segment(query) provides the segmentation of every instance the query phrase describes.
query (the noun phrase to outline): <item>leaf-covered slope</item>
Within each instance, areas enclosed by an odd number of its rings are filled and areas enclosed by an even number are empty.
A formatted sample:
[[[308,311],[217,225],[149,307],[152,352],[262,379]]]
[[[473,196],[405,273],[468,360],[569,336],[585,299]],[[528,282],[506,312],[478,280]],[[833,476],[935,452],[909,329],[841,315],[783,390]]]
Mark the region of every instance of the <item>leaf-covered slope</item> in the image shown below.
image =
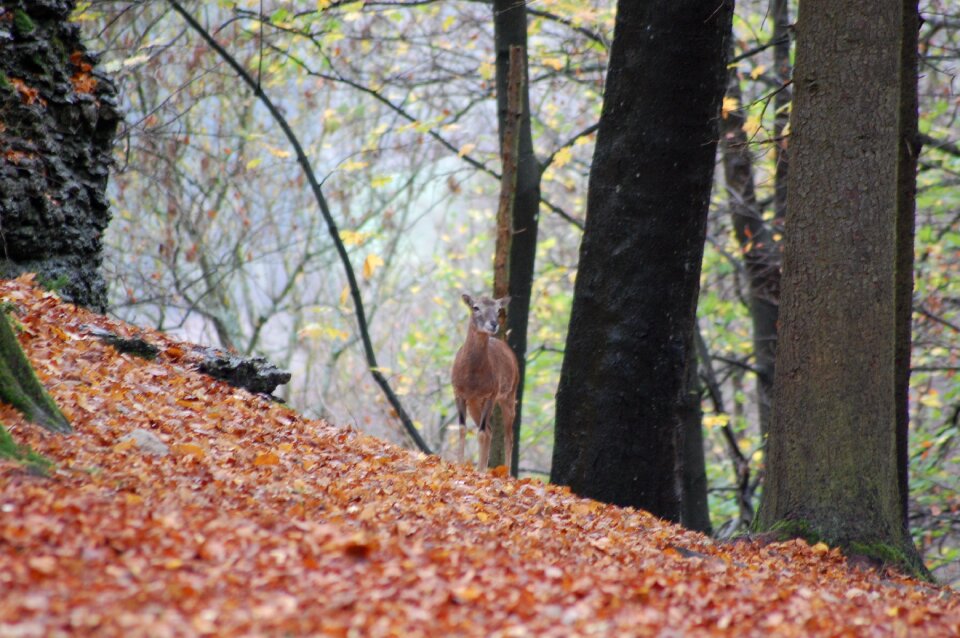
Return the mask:
[[[20,340],[42,379],[78,432],[70,437],[50,435],[4,406],[0,416],[17,437],[58,462],[49,478],[37,476],[14,462],[0,463],[0,635],[249,635],[476,636],[783,635],[944,636],[960,634],[960,603],[954,595],[905,578],[850,569],[836,551],[803,543],[719,545],[638,511],[607,506],[534,481],[484,474],[401,449],[356,432],[301,418],[290,410],[194,372],[199,357],[194,348],[149,331],[143,335],[162,349],[154,362],[119,354],[87,331],[93,325],[130,336],[134,329],[69,306],[19,280],[0,284],[0,296],[20,308]],[[167,456],[154,456],[123,437],[136,430],[149,430],[171,448]]]

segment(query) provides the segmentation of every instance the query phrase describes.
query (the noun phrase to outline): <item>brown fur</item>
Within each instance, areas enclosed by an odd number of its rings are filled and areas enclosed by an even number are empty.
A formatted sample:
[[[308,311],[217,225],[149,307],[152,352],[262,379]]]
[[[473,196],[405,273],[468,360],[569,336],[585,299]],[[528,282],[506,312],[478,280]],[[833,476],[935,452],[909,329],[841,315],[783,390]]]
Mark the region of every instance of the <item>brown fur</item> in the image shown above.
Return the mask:
[[[516,392],[519,379],[518,365],[514,353],[506,343],[494,336],[497,328],[499,311],[509,302],[509,296],[495,301],[485,297],[476,298],[463,294],[463,301],[471,310],[471,318],[465,343],[456,353],[452,374],[452,379],[461,429],[458,450],[458,462],[463,462],[466,429],[465,418],[467,412],[479,428],[478,438],[480,450],[477,469],[484,470],[488,466],[491,435],[489,424],[494,405],[499,406],[503,415],[505,452],[508,468],[512,455],[516,401]]]

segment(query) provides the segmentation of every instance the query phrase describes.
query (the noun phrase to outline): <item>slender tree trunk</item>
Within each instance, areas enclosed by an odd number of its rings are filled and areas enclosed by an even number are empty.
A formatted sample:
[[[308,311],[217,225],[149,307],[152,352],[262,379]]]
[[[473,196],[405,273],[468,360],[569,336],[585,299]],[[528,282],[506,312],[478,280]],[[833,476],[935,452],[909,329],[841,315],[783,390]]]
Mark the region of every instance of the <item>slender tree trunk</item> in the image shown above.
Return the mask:
[[[5,38],[0,63],[0,109],[3,125],[0,129],[0,154],[5,158],[0,173],[0,277],[12,277],[23,272],[36,272],[40,282],[58,290],[68,300],[103,312],[106,306],[106,285],[100,271],[103,232],[110,218],[106,190],[114,136],[120,118],[113,85],[106,77],[93,72],[93,61],[81,43],[78,26],[67,21],[75,2],[60,0],[4,0],[0,2],[11,37]]]
[[[528,66],[526,53],[527,33],[526,3],[513,0],[494,0],[493,5],[495,34],[498,117],[500,123],[501,143],[507,111],[507,81],[509,73],[509,51],[511,46],[523,46],[525,75],[522,92],[523,114],[520,122],[516,188],[513,209],[513,224],[508,273],[511,300],[507,317],[507,341],[518,359],[520,379],[517,394],[517,405],[512,466],[514,475],[518,466],[525,374],[528,322],[535,265],[539,214],[541,169],[533,149],[530,115]]]
[[[878,0],[867,13],[855,4],[804,3],[799,10],[795,96],[791,121],[791,166],[781,314],[781,333],[776,370],[774,411],[768,444],[767,473],[758,519],[760,527],[815,534],[832,543],[922,570],[904,521],[905,465],[903,442],[909,357],[909,293],[912,288],[912,216],[915,157],[911,144],[916,132],[916,1]]]
[[[789,7],[789,0],[770,0],[770,12],[774,27],[773,33],[774,47],[774,71],[780,85],[773,101],[775,115],[773,133],[776,141],[775,152],[775,174],[774,219],[781,222],[785,218],[787,205],[787,178],[789,166],[788,155],[788,140],[783,136],[789,120],[789,107],[792,97],[792,89],[790,83],[792,72],[790,57],[791,43],[791,31]]]
[[[749,285],[749,306],[753,331],[754,365],[757,377],[758,416],[761,434],[765,439],[769,426],[772,400],[780,290],[780,248],[771,229],[763,220],[761,208],[756,198],[751,151],[748,138],[743,128],[746,118],[742,105],[742,95],[737,66],[729,69],[726,96],[736,101],[738,107],[726,113],[721,122],[721,154],[729,206]]]
[[[496,300],[509,296],[509,259],[512,241],[513,214],[517,177],[517,157],[519,146],[519,123],[523,115],[521,96],[525,72],[524,63],[525,52],[522,47],[514,45],[510,49],[508,83],[508,109],[506,118],[501,121],[501,190],[497,214],[496,237],[494,259],[494,274],[493,295]],[[490,468],[505,465],[512,471],[512,459],[506,459],[504,432],[507,426],[502,411],[498,408],[490,420],[491,442],[488,459]],[[501,315],[499,337],[505,337],[505,320]],[[510,313],[506,310],[507,322]]]
[[[916,1],[903,0],[902,33],[900,52],[900,87],[899,116],[900,126],[897,185],[895,309],[896,315],[895,389],[898,483],[900,494],[901,516],[905,534],[909,534],[908,510],[909,490],[908,464],[909,406],[909,382],[911,365],[915,219],[917,163],[921,148],[918,140],[918,43],[919,17]]]
[[[577,493],[613,503],[641,507],[670,520],[681,520],[682,487],[680,449],[688,370],[696,363],[693,335],[701,262],[718,131],[718,109],[724,86],[726,42],[734,3],[660,0],[643,3],[619,1],[603,106],[589,186],[587,213],[566,348],[558,391],[552,482],[570,485]]]

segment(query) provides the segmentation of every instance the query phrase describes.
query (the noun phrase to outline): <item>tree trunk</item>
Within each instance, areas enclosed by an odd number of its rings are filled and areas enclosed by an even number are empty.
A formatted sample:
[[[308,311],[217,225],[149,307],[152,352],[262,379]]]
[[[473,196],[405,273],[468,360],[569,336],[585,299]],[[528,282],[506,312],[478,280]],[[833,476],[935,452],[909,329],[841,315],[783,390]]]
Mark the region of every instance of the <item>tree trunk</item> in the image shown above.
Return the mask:
[[[507,341],[516,355],[519,366],[519,383],[517,391],[517,407],[514,428],[513,458],[510,465],[515,476],[517,470],[521,440],[522,405],[525,381],[525,359],[529,313],[534,273],[538,230],[541,169],[533,149],[531,128],[526,49],[527,39],[526,3],[510,0],[494,0],[493,7],[495,34],[498,115],[501,144],[507,113],[507,83],[509,72],[509,51],[511,46],[523,46],[524,79],[521,92],[523,115],[520,122],[516,188],[513,207],[513,226],[508,269],[510,304],[507,316]],[[494,435],[494,445],[500,445],[499,458],[503,458],[502,437]]]
[[[895,385],[897,460],[900,512],[905,534],[909,535],[908,507],[909,493],[908,467],[909,463],[908,439],[909,431],[909,384],[911,368],[915,216],[917,185],[916,178],[918,158],[921,150],[918,140],[918,47],[919,15],[916,1],[903,0],[902,33],[900,43],[899,114],[900,129],[898,141],[896,237],[895,310],[896,314]]]
[[[774,410],[768,444],[767,473],[758,520],[761,528],[811,533],[837,545],[922,570],[906,526],[902,432],[909,359],[909,311],[903,305],[912,287],[912,191],[915,178],[915,157],[908,148],[916,129],[916,3],[902,0],[881,0],[867,12],[854,4],[802,3],[799,14],[791,145],[789,196]]]
[[[67,0],[2,0],[4,19],[1,29],[6,31],[0,65],[0,110],[3,114],[0,147],[4,160],[0,167],[0,219],[2,223],[3,251],[0,255],[0,277],[12,277],[23,272],[36,272],[41,283],[57,289],[66,299],[103,312],[106,306],[106,287],[100,271],[103,232],[110,218],[106,190],[114,135],[120,118],[116,106],[115,89],[108,79],[91,71],[96,58],[86,53],[80,39],[78,26],[67,21],[75,3]]]
[[[749,285],[749,309],[752,321],[754,358],[757,380],[758,418],[761,434],[765,439],[769,426],[773,388],[780,290],[780,259],[779,244],[774,240],[772,231],[762,218],[762,210],[756,198],[751,151],[748,138],[743,128],[746,118],[742,105],[742,95],[737,66],[729,69],[726,97],[736,100],[737,108],[730,110],[721,120],[721,148],[725,182],[734,230],[740,248]]]
[[[5,310],[0,309],[0,400],[16,408],[28,419],[53,432],[68,433],[72,431],[71,426],[38,380],[29,361],[24,354],[7,317]]]
[[[705,3],[689,1],[660,0],[646,3],[619,1],[602,114],[590,178],[586,220],[567,342],[558,391],[552,482],[570,485],[575,492],[611,503],[640,507],[673,521],[681,520],[680,448],[688,367],[696,364],[693,334],[707,211],[716,150],[718,109],[724,86],[726,41],[732,16],[732,2]]]
[[[775,74],[780,85],[774,97],[774,123],[773,132],[776,143],[775,147],[774,218],[779,225],[785,217],[787,205],[787,177],[789,172],[788,151],[788,141],[783,135],[789,120],[789,107],[792,97],[792,89],[790,83],[792,72],[790,57],[791,43],[791,30],[789,8],[789,0],[770,0],[770,12],[773,22],[774,58]]]
[[[687,528],[708,534],[712,533],[709,509],[703,431],[698,365],[688,365],[687,370],[685,404],[681,407],[682,427],[682,501],[681,524]]]

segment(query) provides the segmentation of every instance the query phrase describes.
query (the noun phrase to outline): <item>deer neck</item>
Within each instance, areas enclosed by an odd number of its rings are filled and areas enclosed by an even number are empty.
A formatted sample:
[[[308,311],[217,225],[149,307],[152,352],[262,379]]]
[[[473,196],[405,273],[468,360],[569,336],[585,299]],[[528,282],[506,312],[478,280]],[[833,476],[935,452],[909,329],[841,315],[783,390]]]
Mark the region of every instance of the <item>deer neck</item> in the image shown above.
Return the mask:
[[[479,330],[470,322],[467,338],[464,345],[462,354],[468,366],[471,370],[475,370],[490,367],[490,363],[488,353],[489,340],[491,336],[487,333]]]

